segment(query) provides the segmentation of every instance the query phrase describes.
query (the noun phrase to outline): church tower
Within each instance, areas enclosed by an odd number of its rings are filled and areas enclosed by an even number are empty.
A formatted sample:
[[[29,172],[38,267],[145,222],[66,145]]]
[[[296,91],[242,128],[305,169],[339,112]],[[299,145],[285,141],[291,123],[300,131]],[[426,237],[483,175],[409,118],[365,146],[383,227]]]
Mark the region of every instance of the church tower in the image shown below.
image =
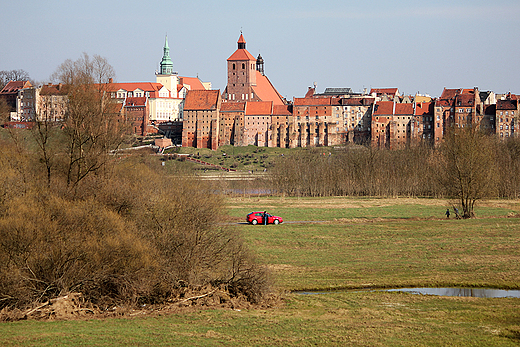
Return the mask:
[[[170,51],[169,49],[167,36],[166,35],[165,41],[165,45],[163,49],[163,56],[162,60],[160,64],[160,74],[165,75],[169,75],[173,74],[173,63],[170,57]]]
[[[253,99],[252,87],[257,86],[256,73],[256,60],[246,49],[246,42],[242,34],[241,34],[237,43],[239,48],[227,59],[228,80],[227,89],[228,100],[241,101],[247,101]]]
[[[177,97],[177,86],[179,82],[178,76],[177,72],[173,72],[173,63],[170,57],[170,48],[169,50],[167,35],[165,39],[165,44],[163,50],[163,55],[162,59],[160,63],[160,71],[156,75],[156,82],[161,83],[164,87],[170,91],[171,97]]]

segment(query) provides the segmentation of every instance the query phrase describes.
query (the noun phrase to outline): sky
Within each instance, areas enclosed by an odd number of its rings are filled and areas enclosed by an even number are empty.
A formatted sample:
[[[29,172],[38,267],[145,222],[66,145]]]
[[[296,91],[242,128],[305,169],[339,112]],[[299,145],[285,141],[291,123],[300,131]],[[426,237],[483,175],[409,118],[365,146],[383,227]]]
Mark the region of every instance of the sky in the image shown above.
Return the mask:
[[[24,69],[38,83],[48,82],[51,74],[67,59],[77,60],[83,52],[104,56],[114,68],[117,82],[155,81],[155,72],[162,57],[164,42],[167,34],[174,69],[182,76],[197,77],[223,92],[227,81],[226,61],[237,48],[237,41],[242,30],[249,52],[255,57],[261,54],[264,59],[265,73],[281,95],[291,100],[295,97],[303,97],[309,87],[316,83],[318,93],[329,87],[350,87],[357,93],[364,89],[397,87],[402,94],[418,93],[439,96],[444,88],[474,88],[502,93],[511,92],[520,95],[520,46],[517,42],[520,37],[520,0],[483,1],[479,0],[398,1],[303,0],[223,1],[175,0],[153,1],[70,0],[66,2],[25,0],[21,1],[2,1],[0,12],[2,32],[0,40],[0,70]]]

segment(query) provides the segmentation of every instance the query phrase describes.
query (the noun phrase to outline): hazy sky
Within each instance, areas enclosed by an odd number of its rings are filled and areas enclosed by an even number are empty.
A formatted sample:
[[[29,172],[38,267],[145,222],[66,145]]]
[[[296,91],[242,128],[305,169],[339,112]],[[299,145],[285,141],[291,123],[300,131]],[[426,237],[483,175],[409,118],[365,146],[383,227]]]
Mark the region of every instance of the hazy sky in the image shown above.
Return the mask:
[[[2,1],[0,8],[1,27],[0,70],[24,69],[37,81],[46,82],[54,70],[67,58],[75,60],[84,52],[104,56],[115,69],[117,81],[155,81],[154,74],[162,57],[164,40],[167,33],[175,70],[182,76],[199,76],[201,80],[212,82],[213,88],[223,90],[226,84],[226,59],[237,49],[237,41],[242,30],[250,53],[256,57],[260,52],[265,62],[265,73],[280,93],[289,99],[304,96],[308,86],[317,83],[319,93],[327,87],[351,87],[355,92],[367,88],[398,87],[400,91],[408,94],[421,93],[439,96],[444,88],[471,88],[477,85],[481,90],[520,93],[520,46],[517,41],[520,37],[520,0],[483,1],[479,0],[397,1],[300,0],[296,1],[204,1],[190,0],[138,1],[82,0],[57,1],[25,0],[21,1]]]

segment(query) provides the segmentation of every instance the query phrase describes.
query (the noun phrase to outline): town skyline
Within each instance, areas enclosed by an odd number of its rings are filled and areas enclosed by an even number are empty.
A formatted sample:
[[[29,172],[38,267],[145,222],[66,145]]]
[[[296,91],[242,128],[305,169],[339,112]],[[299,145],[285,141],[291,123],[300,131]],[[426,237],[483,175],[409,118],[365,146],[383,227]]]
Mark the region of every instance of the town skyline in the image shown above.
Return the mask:
[[[184,4],[176,1],[166,4],[153,2],[145,7],[131,1],[120,7],[113,3],[95,1],[91,3],[73,2],[65,6],[28,1],[21,4],[5,4],[2,19],[6,27],[6,48],[0,52],[0,70],[25,69],[35,81],[47,82],[53,71],[66,59],[76,60],[83,52],[102,55],[113,65],[119,82],[152,81],[159,65],[164,38],[168,33],[174,70],[185,76],[197,76],[222,91],[226,85],[226,71],[225,60],[234,49],[236,40],[242,29],[252,55],[261,54],[265,61],[265,72],[282,96],[290,100],[304,95],[308,87],[316,81],[319,92],[328,87],[350,87],[356,92],[373,88],[397,87],[404,94],[421,93],[439,97],[444,88],[468,88],[477,87],[481,90],[492,90],[497,93],[518,92],[520,88],[520,76],[513,63],[520,57],[520,50],[513,42],[520,32],[520,27],[513,25],[520,12],[520,5],[512,1],[498,1],[492,4],[484,1],[439,1],[434,4],[416,4],[405,0],[391,5],[378,1],[369,5],[331,1],[319,4],[308,2],[285,2],[280,4],[268,1],[261,5],[235,2],[225,4],[220,2]],[[24,26],[14,26],[16,18],[24,18]]]

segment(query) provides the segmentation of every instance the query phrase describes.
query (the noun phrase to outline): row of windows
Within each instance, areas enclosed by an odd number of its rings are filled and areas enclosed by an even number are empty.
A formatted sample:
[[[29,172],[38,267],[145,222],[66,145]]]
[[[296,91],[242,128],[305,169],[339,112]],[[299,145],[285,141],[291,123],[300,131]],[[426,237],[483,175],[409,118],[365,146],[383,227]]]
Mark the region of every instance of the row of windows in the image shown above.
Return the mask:
[[[241,100],[246,100],[253,99],[254,97],[254,93],[247,93],[245,94],[241,94]],[[236,95],[234,94],[228,94],[228,100],[236,100]],[[244,86],[243,84],[242,86]]]
[[[147,98],[148,97],[150,96],[150,92],[146,92],[143,94],[143,92],[116,92],[118,93],[112,92],[111,94],[111,98],[116,98],[120,99],[128,97],[143,97],[145,94]],[[160,97],[168,97],[167,93],[162,93],[161,92]]]
[[[232,65],[232,69],[234,70],[236,69],[236,65],[234,62]],[[242,69],[245,69],[246,67],[245,63],[242,63],[241,66]],[[253,62],[251,65],[251,69],[255,69],[255,65]]]

